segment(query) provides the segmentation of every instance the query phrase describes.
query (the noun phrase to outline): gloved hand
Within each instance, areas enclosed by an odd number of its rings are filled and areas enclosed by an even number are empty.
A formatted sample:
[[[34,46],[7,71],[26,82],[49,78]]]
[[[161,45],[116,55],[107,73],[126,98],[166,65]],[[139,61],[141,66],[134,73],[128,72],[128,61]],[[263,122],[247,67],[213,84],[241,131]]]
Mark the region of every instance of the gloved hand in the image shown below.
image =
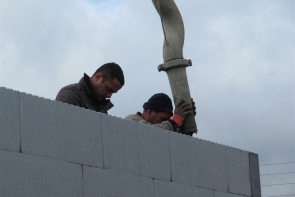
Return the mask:
[[[196,109],[195,102],[193,100],[193,98],[191,98],[192,107],[194,116],[195,116],[197,112],[196,113]]]
[[[174,114],[171,119],[173,121],[176,123],[177,127],[181,127],[186,116],[193,113],[192,109],[189,103],[188,103],[183,100],[176,106],[175,112],[174,110]]]

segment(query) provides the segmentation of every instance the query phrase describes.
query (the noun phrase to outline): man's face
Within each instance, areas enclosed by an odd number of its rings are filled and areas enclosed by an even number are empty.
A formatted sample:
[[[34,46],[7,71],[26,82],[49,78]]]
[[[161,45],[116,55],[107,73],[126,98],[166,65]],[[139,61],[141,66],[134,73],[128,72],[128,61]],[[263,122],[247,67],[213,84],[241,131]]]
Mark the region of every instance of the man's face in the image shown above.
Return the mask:
[[[162,123],[162,122],[170,119],[171,117],[171,115],[169,113],[165,112],[156,112],[152,110],[151,111],[150,109],[149,114],[148,120],[145,121],[152,123],[150,124],[155,124]]]
[[[120,83],[117,79],[112,79],[103,81],[103,77],[102,73],[98,73],[91,78],[91,83],[93,87],[95,95],[98,101],[101,101],[106,99],[107,98],[111,98],[112,94],[115,93],[121,89],[122,87]]]

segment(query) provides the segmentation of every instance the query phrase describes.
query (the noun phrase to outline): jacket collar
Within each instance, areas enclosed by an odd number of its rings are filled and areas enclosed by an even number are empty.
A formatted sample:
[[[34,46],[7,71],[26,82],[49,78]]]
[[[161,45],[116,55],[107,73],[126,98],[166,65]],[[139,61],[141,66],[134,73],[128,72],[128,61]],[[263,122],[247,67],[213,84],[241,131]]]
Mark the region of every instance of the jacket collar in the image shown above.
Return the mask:
[[[79,84],[80,84],[83,91],[88,95],[92,97],[92,95],[94,95],[92,86],[90,81],[90,77],[85,73],[84,72],[84,77],[81,78],[79,82]]]
[[[93,93],[93,89],[91,84],[90,77],[85,73],[84,72],[84,77],[83,77],[86,84],[88,90],[92,93]]]

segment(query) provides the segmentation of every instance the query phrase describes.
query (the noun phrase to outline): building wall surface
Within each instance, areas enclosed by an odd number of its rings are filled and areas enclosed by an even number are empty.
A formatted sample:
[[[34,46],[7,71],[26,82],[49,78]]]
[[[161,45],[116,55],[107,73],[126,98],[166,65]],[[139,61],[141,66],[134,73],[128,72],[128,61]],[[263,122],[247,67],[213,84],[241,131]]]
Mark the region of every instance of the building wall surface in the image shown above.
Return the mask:
[[[116,197],[249,197],[261,197],[258,155],[256,154],[177,133],[171,132],[154,127],[84,109],[77,107],[0,87],[0,197],[47,197],[58,196],[81,197],[105,196]]]

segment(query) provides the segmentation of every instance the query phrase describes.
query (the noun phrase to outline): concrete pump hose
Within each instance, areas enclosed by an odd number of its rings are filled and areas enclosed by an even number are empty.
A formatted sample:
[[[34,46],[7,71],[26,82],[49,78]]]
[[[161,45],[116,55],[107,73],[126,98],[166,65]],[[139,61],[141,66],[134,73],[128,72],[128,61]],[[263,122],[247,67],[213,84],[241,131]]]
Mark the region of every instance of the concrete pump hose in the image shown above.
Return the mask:
[[[184,27],[181,15],[174,1],[172,0],[152,0],[155,7],[161,18],[164,35],[165,39],[164,40],[163,54],[164,62],[165,62],[176,59],[183,59],[183,53],[184,35]]]

